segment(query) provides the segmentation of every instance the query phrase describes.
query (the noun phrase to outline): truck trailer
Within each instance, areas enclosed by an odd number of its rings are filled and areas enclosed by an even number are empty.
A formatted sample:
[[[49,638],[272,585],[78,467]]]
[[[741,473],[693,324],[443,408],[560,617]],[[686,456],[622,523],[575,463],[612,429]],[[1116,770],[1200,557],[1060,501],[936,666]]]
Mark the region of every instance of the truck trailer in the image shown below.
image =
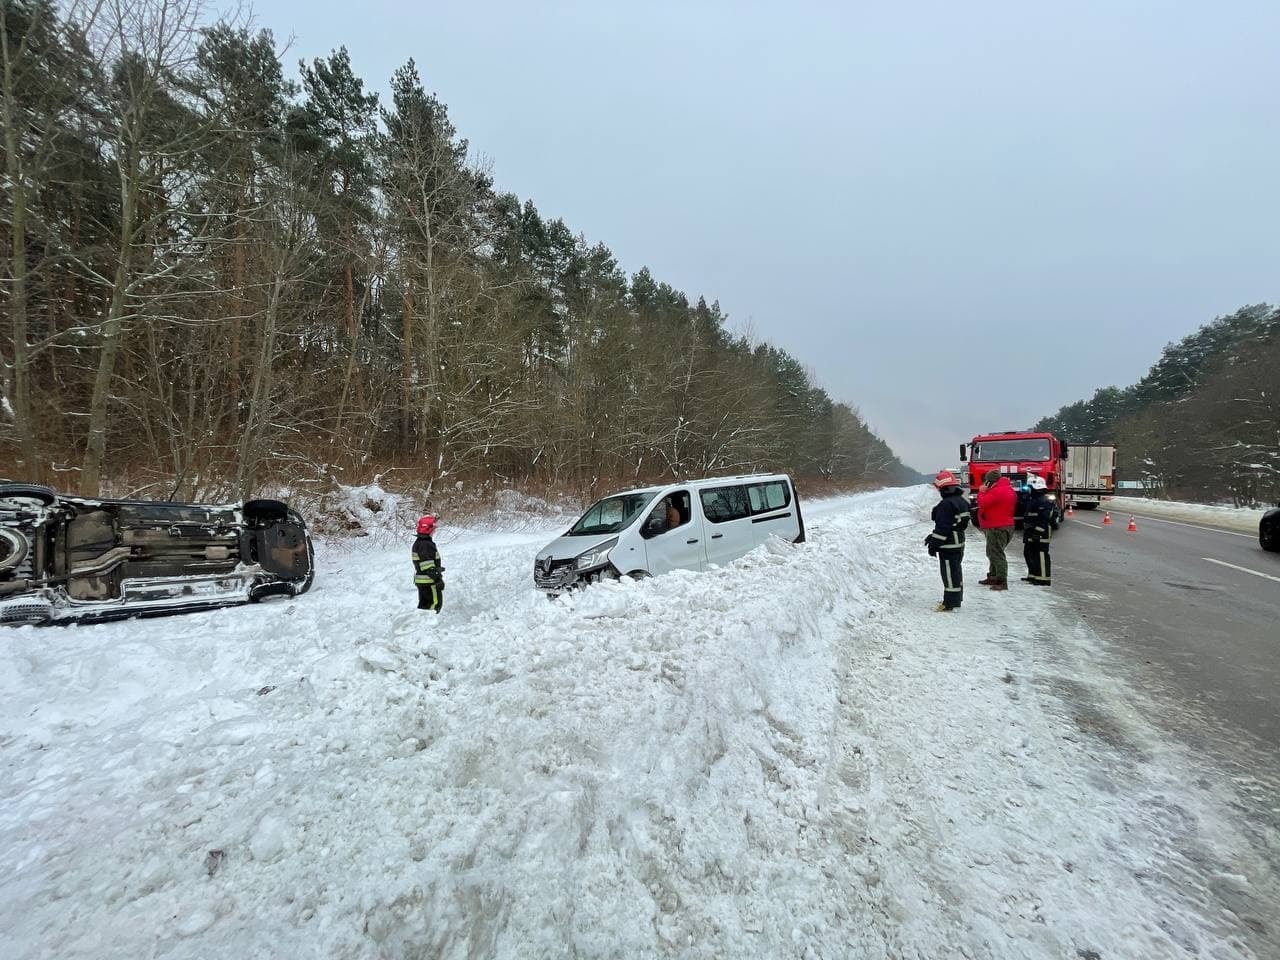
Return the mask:
[[[1092,444],[1072,443],[1067,450],[1064,472],[1064,492],[1067,504],[1085,510],[1096,509],[1101,502],[1112,498],[1116,484],[1116,447],[1111,444]]]

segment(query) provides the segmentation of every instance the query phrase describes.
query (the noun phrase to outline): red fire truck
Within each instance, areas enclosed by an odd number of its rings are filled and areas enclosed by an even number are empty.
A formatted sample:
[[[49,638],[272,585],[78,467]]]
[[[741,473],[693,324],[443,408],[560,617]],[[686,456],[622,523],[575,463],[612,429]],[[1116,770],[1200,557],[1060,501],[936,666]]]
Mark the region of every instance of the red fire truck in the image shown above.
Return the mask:
[[[1060,505],[1065,502],[1065,465],[1068,449],[1067,443],[1051,433],[1007,431],[976,436],[969,444],[960,444],[960,460],[968,464],[965,477],[971,496],[975,496],[984,475],[992,468],[1009,477],[1016,489],[1031,473],[1044,477],[1049,499]],[[1054,526],[1061,518],[1061,506],[1054,513]]]

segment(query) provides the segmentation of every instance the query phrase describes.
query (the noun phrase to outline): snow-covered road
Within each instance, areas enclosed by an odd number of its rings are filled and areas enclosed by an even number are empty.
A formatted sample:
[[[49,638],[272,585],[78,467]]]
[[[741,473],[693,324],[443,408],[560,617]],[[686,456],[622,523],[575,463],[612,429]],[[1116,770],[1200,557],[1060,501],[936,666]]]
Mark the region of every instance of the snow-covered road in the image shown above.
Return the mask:
[[[441,543],[449,582],[441,618],[414,612],[405,542],[322,544],[316,589],[298,600],[160,620],[0,633],[0,952],[5,958],[496,957],[1256,957],[1273,921],[1274,868],[1253,859],[1237,792],[1144,725],[1130,705],[1136,695],[1100,669],[1099,640],[1050,595],[1027,588],[999,595],[973,588],[960,615],[934,615],[938,576],[920,545],[932,493],[917,487],[809,505],[810,543],[770,545],[726,569],[603,586],[551,603],[530,588],[531,557],[556,528],[464,535]],[[971,584],[984,573],[980,540],[965,562]]]

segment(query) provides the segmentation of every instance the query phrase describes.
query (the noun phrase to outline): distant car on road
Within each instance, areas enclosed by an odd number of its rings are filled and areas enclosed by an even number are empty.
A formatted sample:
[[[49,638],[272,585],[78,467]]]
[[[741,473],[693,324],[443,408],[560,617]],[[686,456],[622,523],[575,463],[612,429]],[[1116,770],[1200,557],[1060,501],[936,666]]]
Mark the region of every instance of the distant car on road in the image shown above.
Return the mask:
[[[1267,511],[1259,521],[1259,542],[1263,550],[1274,552],[1280,552],[1280,502],[1276,507]]]
[[[45,486],[0,482],[0,623],[55,622],[105,620],[218,607],[307,592],[314,579],[314,552],[302,517],[282,501],[262,499],[227,505],[66,497]]]

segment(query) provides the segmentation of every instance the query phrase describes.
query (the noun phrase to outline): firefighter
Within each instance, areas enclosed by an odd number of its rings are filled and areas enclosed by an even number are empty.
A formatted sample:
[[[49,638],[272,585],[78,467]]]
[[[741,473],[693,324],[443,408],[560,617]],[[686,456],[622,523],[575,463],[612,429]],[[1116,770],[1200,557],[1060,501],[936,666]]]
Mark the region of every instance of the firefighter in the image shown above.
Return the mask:
[[[932,510],[934,529],[924,541],[930,556],[938,557],[943,589],[943,600],[936,608],[936,612],[950,612],[960,608],[963,598],[962,564],[965,542],[965,530],[970,520],[970,505],[961,492],[958,479],[949,471],[943,469],[934,479],[933,484],[940,494],[941,500]]]
[[[1041,476],[1031,475],[1027,479],[1027,495],[1023,524],[1024,556],[1028,570],[1028,576],[1021,578],[1026,582],[1036,585],[1051,586],[1051,564],[1049,548],[1054,505],[1046,496],[1047,484]]]
[[[439,552],[432,538],[437,524],[437,518],[433,515],[425,515],[417,521],[417,536],[412,548],[412,557],[415,571],[414,580],[418,593],[418,610],[431,610],[439,614],[442,605],[444,584],[442,576],[444,569],[440,562]]]

